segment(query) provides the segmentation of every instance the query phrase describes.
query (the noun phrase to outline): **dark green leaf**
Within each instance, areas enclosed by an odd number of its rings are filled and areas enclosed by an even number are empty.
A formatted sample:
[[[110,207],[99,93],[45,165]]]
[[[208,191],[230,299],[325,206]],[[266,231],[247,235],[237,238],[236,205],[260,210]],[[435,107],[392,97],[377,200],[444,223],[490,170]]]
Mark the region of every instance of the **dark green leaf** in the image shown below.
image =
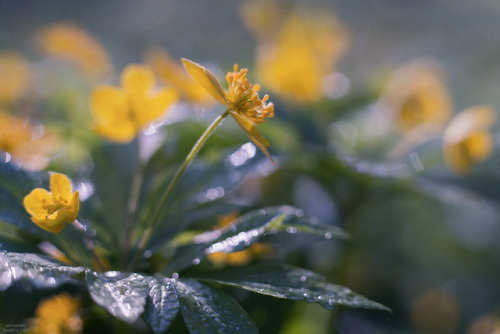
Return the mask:
[[[28,279],[35,287],[53,287],[63,283],[69,280],[75,276],[85,271],[85,267],[73,267],[61,265],[42,256],[35,254],[0,252],[0,291],[7,289],[11,284],[20,279]]]
[[[145,281],[149,284],[149,292],[145,309],[144,316],[155,333],[163,333],[169,328],[170,324],[177,314],[179,309],[179,300],[177,292],[171,279],[167,278],[155,278],[148,276]]]
[[[149,287],[145,280],[144,276],[134,273],[125,273],[113,271],[102,273],[87,271],[86,276],[87,285],[91,296],[95,302],[105,308],[114,316],[128,323],[133,323],[143,313],[146,302],[146,298],[149,292]]]
[[[216,333],[258,333],[256,326],[237,302],[225,293],[195,280],[174,281],[180,298],[180,307],[182,315],[191,334]]]
[[[233,269],[229,269],[212,275],[207,278],[200,279],[210,282],[222,284],[241,288],[258,293],[286,299],[299,300],[318,303],[325,308],[332,310],[338,305],[356,308],[362,308],[384,310],[389,310],[388,308],[353,292],[348,288],[326,282],[322,276],[316,273],[300,268],[289,266],[263,265],[256,265]]]
[[[43,183],[42,178],[37,174],[27,172],[11,163],[0,163],[0,220],[14,225],[31,233],[36,233],[40,230],[31,221],[23,206],[22,201],[24,197],[33,189]]]

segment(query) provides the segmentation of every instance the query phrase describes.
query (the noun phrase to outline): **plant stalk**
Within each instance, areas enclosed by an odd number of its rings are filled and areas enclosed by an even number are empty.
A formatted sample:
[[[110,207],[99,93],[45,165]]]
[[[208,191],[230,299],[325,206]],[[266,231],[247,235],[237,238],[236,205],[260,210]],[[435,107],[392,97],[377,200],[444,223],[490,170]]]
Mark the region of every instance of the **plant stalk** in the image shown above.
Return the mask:
[[[125,268],[128,257],[129,256],[132,236],[134,219],[136,215],[137,207],[143,180],[143,174],[145,166],[140,156],[140,144],[138,138],[137,145],[137,149],[135,150],[136,160],[137,165],[134,173],[131,186],[128,200],[126,210],[126,214],[124,224],[124,231],[122,243],[123,246],[122,265]]]
[[[77,220],[76,220],[70,225],[73,225],[82,235],[87,248],[91,253],[93,257],[98,270],[101,272],[107,271],[99,256],[96,252],[94,245],[92,241],[88,235],[86,231],[86,228]]]
[[[133,262],[133,266],[135,266],[138,259],[144,251],[152,235],[152,233],[160,218],[164,207],[168,199],[184,172],[194,159],[207,140],[221,123],[229,114],[229,110],[226,110],[223,114],[219,115],[207,128],[197,141],[180,166],[171,180],[162,196],[158,207],[153,218],[140,239],[137,247],[138,251],[136,252],[134,261]]]

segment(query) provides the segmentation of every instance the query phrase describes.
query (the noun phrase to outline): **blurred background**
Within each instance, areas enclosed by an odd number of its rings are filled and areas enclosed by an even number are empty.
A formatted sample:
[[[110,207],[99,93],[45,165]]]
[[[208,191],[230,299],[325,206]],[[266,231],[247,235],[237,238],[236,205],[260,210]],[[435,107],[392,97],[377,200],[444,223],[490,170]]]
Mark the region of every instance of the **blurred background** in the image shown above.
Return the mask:
[[[331,282],[341,284],[391,308],[392,314],[353,310],[327,311],[316,305],[288,302],[244,294],[238,297],[264,333],[459,333],[482,334],[500,332],[500,203],[499,140],[494,110],[500,106],[500,2],[493,0],[404,0],[271,1],[263,2],[183,0],[117,1],[16,1],[0,0],[0,52],[14,50],[38,68],[38,87],[33,94],[46,97],[45,112],[48,119],[85,120],[88,107],[86,95],[92,84],[113,81],[126,64],[143,62],[150,47],[161,46],[175,59],[188,58],[208,66],[220,78],[237,63],[250,69],[250,76],[260,82],[276,106],[276,117],[262,126],[262,133],[270,140],[272,153],[295,159],[295,168],[279,170],[264,179],[262,193],[257,201],[262,205],[292,204],[302,208],[307,213],[342,226],[352,235],[349,241],[341,242],[294,236],[291,243],[278,237],[271,238],[287,263],[301,265],[323,273]],[[98,42],[108,55],[105,68],[94,81],[82,83],[72,75],[51,81],[60,69],[46,58],[49,52],[40,47],[40,30],[62,22],[75,24]],[[301,54],[307,41],[315,41],[317,50],[327,49],[328,72],[320,75],[320,96],[307,95],[300,80],[312,86],[311,69],[303,70],[291,60]],[[468,144],[466,162],[451,149],[443,153],[442,146],[453,142],[476,123],[479,129]],[[460,130],[443,130],[455,123],[449,119],[460,111],[478,105],[490,105],[492,110],[455,122]],[[409,99],[423,112],[431,104],[429,115],[413,118],[405,115]],[[305,33],[304,43],[296,42],[288,45],[279,38],[284,25],[293,37]],[[293,22],[293,15],[299,18],[318,16],[315,28]],[[287,74],[300,79],[298,85],[288,87],[275,79],[282,75],[286,83]],[[335,35],[322,38],[320,17],[328,16],[327,26]],[[66,149],[77,162],[83,153],[77,146]],[[68,83],[81,89],[80,94],[61,90]],[[77,131],[55,121],[61,133]],[[279,64],[298,69],[290,74],[279,68]],[[65,134],[78,142],[86,135]],[[298,64],[321,62],[296,58]],[[272,57],[280,52],[283,58],[274,63]],[[29,115],[30,103],[22,105]],[[416,125],[433,125],[427,129]],[[60,163],[68,168],[71,162]]]

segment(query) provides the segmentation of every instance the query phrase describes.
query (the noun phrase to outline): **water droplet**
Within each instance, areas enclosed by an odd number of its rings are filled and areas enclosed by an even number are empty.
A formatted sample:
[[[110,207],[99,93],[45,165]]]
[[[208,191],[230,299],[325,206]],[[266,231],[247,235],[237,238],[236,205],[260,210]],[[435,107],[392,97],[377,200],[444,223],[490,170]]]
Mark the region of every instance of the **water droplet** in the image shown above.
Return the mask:
[[[197,258],[192,261],[192,262],[194,265],[198,265],[200,263],[200,259]]]
[[[295,234],[297,233],[297,229],[294,227],[288,227],[286,230],[287,232],[291,234]]]
[[[307,279],[308,278],[304,275],[300,277],[300,281],[305,282]]]
[[[107,271],[109,272],[105,272],[104,275],[109,278],[113,278],[119,276],[120,274],[120,272],[116,271]]]
[[[179,278],[179,274],[177,273],[173,273],[172,276],[172,278],[177,279]]]
[[[153,252],[150,250],[146,250],[144,253],[144,257],[148,259],[149,258],[152,256]]]
[[[326,238],[324,239],[331,239],[332,238],[332,234],[330,232],[326,232],[328,233],[325,233],[324,237]]]

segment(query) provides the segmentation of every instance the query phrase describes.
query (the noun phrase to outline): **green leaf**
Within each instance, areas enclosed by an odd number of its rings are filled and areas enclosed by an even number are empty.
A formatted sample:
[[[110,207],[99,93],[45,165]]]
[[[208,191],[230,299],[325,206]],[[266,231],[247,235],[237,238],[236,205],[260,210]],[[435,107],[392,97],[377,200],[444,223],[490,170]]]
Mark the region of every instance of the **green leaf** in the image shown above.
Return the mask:
[[[27,172],[11,163],[0,163],[0,220],[15,226],[31,233],[36,233],[40,230],[31,221],[23,206],[22,201],[25,195],[26,195],[37,186],[42,185],[42,177],[37,174]]]
[[[87,285],[91,296],[94,301],[106,309],[114,316],[128,323],[133,323],[143,313],[146,302],[146,298],[149,292],[149,287],[145,280],[144,276],[134,273],[125,273],[114,271],[102,273],[87,271],[86,276]]]
[[[195,280],[178,280],[174,282],[179,293],[181,313],[191,334],[216,333],[258,333],[258,330],[253,322],[237,302],[225,293],[210,286],[199,282]]]
[[[149,284],[149,291],[144,314],[144,317],[150,325],[155,333],[162,333],[166,331],[177,314],[179,309],[179,298],[173,282],[168,278],[155,278],[149,276],[145,278],[147,283]]]
[[[0,252],[0,291],[5,290],[16,281],[22,279],[28,280],[36,287],[54,287],[68,281],[75,276],[85,271],[85,267],[75,267],[65,266],[50,260],[42,256],[35,254]]]
[[[166,270],[171,272],[178,271],[186,268],[194,263],[198,263],[209,254],[217,252],[235,252],[246,248],[256,241],[264,234],[273,233],[283,230],[289,233],[306,232],[321,235],[327,238],[345,238],[346,234],[337,227],[322,224],[315,220],[304,215],[302,210],[289,206],[278,206],[252,211],[238,218],[234,223],[223,228],[201,234],[194,238],[194,243],[179,248]]]
[[[386,307],[353,292],[348,288],[326,282],[322,276],[316,273],[300,268],[284,265],[285,266],[269,265],[256,265],[234,269],[230,269],[199,279],[204,281],[237,287],[258,293],[275,297],[319,303],[323,307],[331,310],[335,309],[337,305],[355,308],[361,308],[391,311]]]

